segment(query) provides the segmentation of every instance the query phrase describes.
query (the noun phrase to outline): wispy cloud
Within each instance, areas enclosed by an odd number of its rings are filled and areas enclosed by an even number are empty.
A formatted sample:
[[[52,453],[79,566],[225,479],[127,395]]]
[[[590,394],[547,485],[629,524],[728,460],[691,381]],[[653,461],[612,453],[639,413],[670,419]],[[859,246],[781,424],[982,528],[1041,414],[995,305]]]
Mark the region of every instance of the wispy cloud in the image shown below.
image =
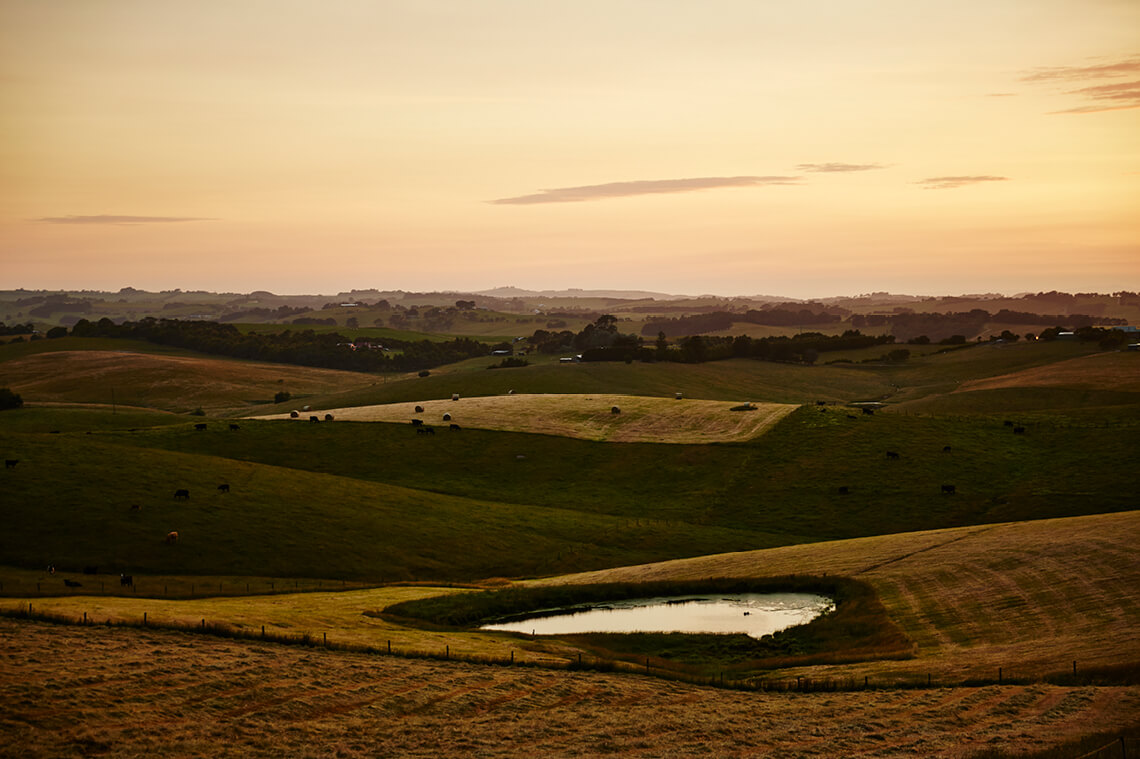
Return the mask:
[[[1140,55],[1119,61],[1091,66],[1058,67],[1040,68],[1026,74],[1020,80],[1029,82],[1068,83],[1089,83],[1107,79],[1140,76]],[[1086,101],[1085,105],[1059,110],[1052,113],[1092,113],[1104,111],[1136,108],[1140,107],[1140,78],[1131,81],[1096,84],[1065,91],[1067,95],[1074,95]]]
[[[1044,67],[1037,68],[1021,77],[1021,81],[1070,81],[1074,80],[1081,81],[1093,79],[1121,77],[1140,73],[1140,55],[1112,63],[1090,66]]]
[[[492,200],[488,203],[521,205],[551,203],[581,202],[640,195],[691,192],[710,189],[772,185],[790,185],[799,184],[800,177],[790,176],[738,176],[734,177],[714,177],[654,180],[641,180],[562,188],[546,189],[534,194]]]
[[[97,225],[101,224],[120,225],[126,225],[156,223],[174,223],[213,220],[208,218],[190,217],[138,216],[128,215],[71,215],[59,217],[44,217],[34,220],[41,223],[62,224]]]
[[[924,189],[951,189],[981,183],[1000,181],[1008,181],[1008,177],[982,175],[977,175],[973,176],[949,176],[926,178],[915,183],[919,185]]]
[[[832,162],[828,163],[813,163],[801,164],[797,166],[797,170],[805,172],[822,173],[833,173],[854,172],[874,170],[886,168],[885,165],[876,163],[868,164],[853,164],[837,162]]]

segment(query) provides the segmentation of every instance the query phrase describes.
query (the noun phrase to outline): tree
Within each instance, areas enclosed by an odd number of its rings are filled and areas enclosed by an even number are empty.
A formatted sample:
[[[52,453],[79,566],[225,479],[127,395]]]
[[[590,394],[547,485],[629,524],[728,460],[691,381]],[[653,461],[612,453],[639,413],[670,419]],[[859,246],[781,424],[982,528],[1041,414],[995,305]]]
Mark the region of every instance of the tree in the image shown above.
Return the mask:
[[[22,407],[23,403],[21,396],[15,393],[6,387],[0,388],[0,410],[12,409]]]
[[[358,328],[359,324],[358,318],[354,316],[346,318],[345,325],[348,328]]]
[[[54,339],[68,336],[68,332],[67,328],[62,326],[57,326],[47,330],[46,337],[49,339]]]
[[[286,391],[280,391],[275,394],[274,399],[274,404],[279,404],[287,401],[291,399],[291,394]]]

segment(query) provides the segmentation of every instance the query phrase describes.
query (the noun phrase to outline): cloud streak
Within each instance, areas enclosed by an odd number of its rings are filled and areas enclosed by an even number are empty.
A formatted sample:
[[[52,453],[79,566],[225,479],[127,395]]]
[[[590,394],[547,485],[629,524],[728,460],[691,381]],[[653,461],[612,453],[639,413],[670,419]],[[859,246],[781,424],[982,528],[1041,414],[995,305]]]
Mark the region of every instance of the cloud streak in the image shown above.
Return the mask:
[[[885,165],[875,163],[869,164],[853,164],[837,162],[831,162],[829,163],[816,163],[798,164],[797,170],[805,172],[820,173],[835,173],[854,172],[876,170],[886,168]]]
[[[934,190],[939,189],[951,189],[981,183],[1000,181],[1008,181],[1008,177],[980,175],[972,176],[949,176],[926,178],[915,183],[926,189]]]
[[[1089,102],[1085,105],[1051,112],[1056,114],[1071,113],[1089,113],[1136,108],[1140,107],[1140,55],[1127,59],[1101,65],[1078,67],[1058,67],[1040,68],[1022,77],[1022,81],[1039,82],[1091,83],[1087,86],[1068,90],[1064,94],[1073,95]],[[1102,80],[1131,77],[1131,81],[1103,84],[1090,84]]]
[[[795,176],[737,176],[733,177],[711,177],[656,180],[640,180],[573,187],[546,189],[534,194],[491,200],[490,204],[521,205],[552,203],[582,202],[643,195],[691,192],[711,189],[776,185],[798,185],[800,178]]]
[[[116,225],[127,225],[157,223],[175,223],[213,220],[208,218],[188,217],[144,216],[126,215],[70,215],[58,217],[43,217],[34,220],[43,223],[73,225],[99,225],[103,224]]]

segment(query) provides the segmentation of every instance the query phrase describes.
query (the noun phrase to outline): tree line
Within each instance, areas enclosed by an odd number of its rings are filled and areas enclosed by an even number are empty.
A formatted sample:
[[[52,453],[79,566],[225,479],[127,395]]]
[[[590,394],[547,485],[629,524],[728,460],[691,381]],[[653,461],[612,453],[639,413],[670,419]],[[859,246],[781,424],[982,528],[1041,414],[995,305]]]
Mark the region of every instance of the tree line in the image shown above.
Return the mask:
[[[134,339],[206,353],[244,359],[363,372],[396,372],[421,370],[487,354],[488,346],[469,338],[458,338],[444,342],[385,339],[385,346],[390,350],[355,349],[351,339],[336,333],[317,333],[311,330],[288,330],[278,333],[241,332],[233,325],[210,321],[162,319],[148,317],[137,321],[128,321],[118,324],[107,318],[94,322],[82,319],[72,327],[71,336]]]

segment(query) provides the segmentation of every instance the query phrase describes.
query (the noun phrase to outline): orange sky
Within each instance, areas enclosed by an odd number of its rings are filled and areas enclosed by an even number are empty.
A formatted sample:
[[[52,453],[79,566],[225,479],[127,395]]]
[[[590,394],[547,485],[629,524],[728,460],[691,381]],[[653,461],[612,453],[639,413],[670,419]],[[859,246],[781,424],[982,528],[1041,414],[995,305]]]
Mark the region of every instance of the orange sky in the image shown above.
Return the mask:
[[[791,4],[748,0],[581,0],[541,3],[530,0],[194,0],[0,0],[0,288],[183,289],[330,293],[346,289],[629,288],[688,294],[823,296],[884,290],[917,293],[1140,290],[1140,4],[1134,0],[808,0]]]

